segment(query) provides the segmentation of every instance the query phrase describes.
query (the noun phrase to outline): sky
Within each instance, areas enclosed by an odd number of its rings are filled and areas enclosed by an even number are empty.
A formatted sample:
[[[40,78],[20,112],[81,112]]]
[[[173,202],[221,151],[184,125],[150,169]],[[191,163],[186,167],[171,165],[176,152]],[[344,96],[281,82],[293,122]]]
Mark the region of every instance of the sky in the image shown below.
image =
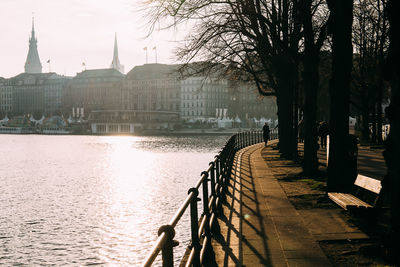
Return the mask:
[[[146,63],[146,52],[142,49],[148,46],[148,63],[155,63],[155,51],[157,51],[157,63],[171,64],[176,62],[173,51],[179,42],[183,40],[185,35],[183,30],[174,29],[166,31],[156,31],[146,38],[148,31],[146,20],[141,12],[143,0],[0,0],[0,77],[10,78],[23,72],[28,51],[32,20],[33,14],[35,22],[35,31],[38,41],[38,51],[42,66],[42,72],[56,72],[63,75],[73,76],[82,71],[84,61],[87,69],[106,68],[110,66],[113,54],[114,36],[117,32],[120,63],[125,66],[125,74],[136,65],[142,65]],[[158,50],[152,50],[155,45]],[[50,59],[50,64],[46,63]]]

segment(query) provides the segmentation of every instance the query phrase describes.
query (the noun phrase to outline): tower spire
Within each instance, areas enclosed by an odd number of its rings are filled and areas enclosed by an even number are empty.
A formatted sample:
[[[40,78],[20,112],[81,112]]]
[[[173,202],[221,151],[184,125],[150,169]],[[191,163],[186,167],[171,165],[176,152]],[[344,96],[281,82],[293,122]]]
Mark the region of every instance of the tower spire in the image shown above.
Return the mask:
[[[117,40],[117,36],[115,32],[114,48],[114,58],[118,58],[118,49]]]
[[[124,66],[120,64],[118,53],[117,35],[115,32],[114,46],[113,59],[110,68],[116,69],[122,73],[124,72]]]
[[[31,35],[34,40],[35,38],[34,23],[34,16],[32,16],[32,28]]]
[[[37,46],[37,39],[35,35],[34,24],[34,18],[32,15],[32,27],[31,36],[29,40],[29,48],[27,58],[25,65],[25,73],[41,73],[42,71],[42,67],[38,53]]]

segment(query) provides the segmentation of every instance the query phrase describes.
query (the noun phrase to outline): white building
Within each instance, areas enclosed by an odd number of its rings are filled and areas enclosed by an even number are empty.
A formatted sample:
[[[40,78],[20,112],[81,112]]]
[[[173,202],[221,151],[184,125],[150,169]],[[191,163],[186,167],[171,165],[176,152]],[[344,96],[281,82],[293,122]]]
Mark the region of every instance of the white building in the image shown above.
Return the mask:
[[[181,81],[181,118],[185,120],[200,120],[210,118],[225,117],[228,105],[228,84],[227,80],[207,77],[190,77]]]

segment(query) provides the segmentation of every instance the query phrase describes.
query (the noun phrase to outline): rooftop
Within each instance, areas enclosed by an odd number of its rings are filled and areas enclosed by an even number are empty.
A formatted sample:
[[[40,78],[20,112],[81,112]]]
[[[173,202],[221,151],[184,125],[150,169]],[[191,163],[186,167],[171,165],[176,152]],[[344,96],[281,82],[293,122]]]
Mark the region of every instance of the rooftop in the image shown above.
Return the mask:
[[[86,78],[90,78],[109,77],[119,77],[123,78],[125,75],[115,69],[110,68],[106,69],[97,69],[85,70],[79,73],[78,72],[76,76],[74,79]]]
[[[127,73],[127,79],[132,80],[139,80],[158,79],[172,77],[175,75],[180,65],[176,64],[172,65],[163,64],[159,64],[153,63],[155,64],[147,64],[139,66],[135,66],[132,70]]]

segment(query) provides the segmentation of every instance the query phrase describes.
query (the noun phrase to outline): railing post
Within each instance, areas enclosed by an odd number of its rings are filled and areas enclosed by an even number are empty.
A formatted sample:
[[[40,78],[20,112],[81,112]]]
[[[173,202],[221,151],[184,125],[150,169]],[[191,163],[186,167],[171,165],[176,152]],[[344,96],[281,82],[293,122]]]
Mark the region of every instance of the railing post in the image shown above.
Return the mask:
[[[209,176],[208,172],[204,171],[201,174],[201,176],[205,175],[205,177],[202,184],[203,194],[203,215],[206,216],[206,221],[209,222],[209,216],[210,214],[208,204],[208,176]],[[206,234],[209,234],[209,224],[207,223],[205,228]]]
[[[246,146],[250,146],[251,144],[251,133],[249,130],[248,135],[248,145]]]
[[[237,142],[238,138],[236,134],[234,137],[235,142],[234,143],[234,147],[233,148],[235,152],[238,151],[238,140]]]
[[[203,263],[202,261],[203,266],[207,266],[207,265],[215,262],[215,255],[212,247],[211,240],[210,217],[211,219],[208,203],[209,205],[208,188],[208,176],[209,176],[208,172],[205,171],[201,173],[202,176],[205,175],[205,180],[204,178],[202,186],[203,188],[203,215],[205,219],[204,235],[207,240],[204,254],[203,259]]]
[[[200,267],[200,253],[201,247],[199,238],[198,233],[198,218],[197,203],[199,200],[197,196],[198,196],[198,189],[196,188],[193,188],[189,189],[188,194],[193,193],[194,195],[190,203],[190,207],[191,227],[191,246],[193,250],[194,248],[194,253],[193,266],[196,267]]]
[[[211,165],[211,173],[210,171],[211,176],[210,180],[211,184],[211,195],[214,199],[213,203],[212,204],[212,208],[213,212],[216,212],[216,203],[215,205],[216,200],[215,183],[215,160],[214,162],[210,162],[209,165]]]
[[[162,250],[162,266],[165,267],[172,267],[174,266],[173,255],[173,247],[178,245],[179,243],[178,242],[173,240],[174,236],[175,236],[175,232],[174,228],[170,225],[164,225],[159,228],[158,232],[158,236],[160,236],[164,232],[167,237],[167,241]]]
[[[216,187],[216,195],[218,199],[218,205],[216,208],[217,213],[220,213],[222,209],[222,205],[221,186],[221,176],[220,178],[221,170],[221,154],[223,153],[220,153],[220,154],[216,156],[216,161],[215,159],[216,164],[215,169]]]
[[[228,174],[229,164],[228,159],[230,162],[231,152],[232,152],[229,148],[224,151],[224,154],[222,158],[221,174],[220,185],[221,183],[221,189],[222,199],[225,200],[226,200],[227,187],[228,179]]]

